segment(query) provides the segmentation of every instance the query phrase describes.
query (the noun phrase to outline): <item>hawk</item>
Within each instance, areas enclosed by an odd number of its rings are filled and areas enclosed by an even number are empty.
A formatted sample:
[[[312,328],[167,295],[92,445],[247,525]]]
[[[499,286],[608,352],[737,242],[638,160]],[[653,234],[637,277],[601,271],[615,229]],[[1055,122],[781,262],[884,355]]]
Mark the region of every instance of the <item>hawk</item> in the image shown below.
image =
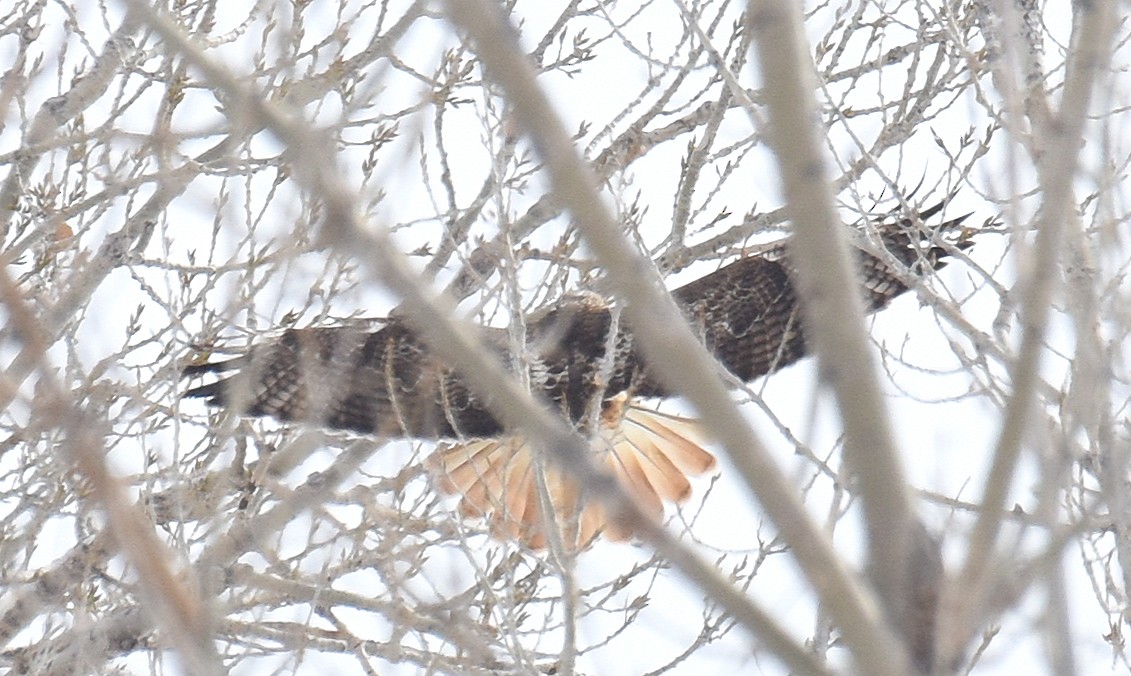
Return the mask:
[[[548,465],[539,479],[537,456],[522,438],[509,433],[453,366],[434,355],[404,320],[392,316],[377,331],[345,327],[294,328],[234,359],[189,365],[183,374],[227,373],[219,380],[190,389],[184,394],[247,416],[261,416],[380,436],[444,441],[426,462],[443,491],[459,495],[461,513],[488,519],[493,534],[519,539],[535,549],[546,545],[546,527],[559,528],[564,541],[581,548],[602,532],[613,540],[632,536],[610,521],[598,503],[585,503],[579,487],[567,475]],[[595,294],[570,295],[526,318],[525,355],[511,355],[511,337],[504,328],[483,328],[483,338],[504,364],[527,363],[530,388],[588,436],[599,459],[646,508],[660,517],[666,502],[684,502],[692,492],[689,478],[709,471],[716,464],[695,421],[645,408],[638,400],[671,395],[636,346],[630,325],[615,325],[609,303]],[[786,240],[739,259],[671,292],[689,322],[722,366],[741,381],[750,381],[798,361],[807,351]],[[915,224],[942,211],[941,203],[909,218],[888,220],[875,228],[889,258],[858,250],[858,267],[867,311],[876,312],[909,288],[888,262],[892,257],[916,276],[945,266],[949,252],[970,247],[962,216],[925,229]],[[538,481],[543,481],[553,515],[542,515]]]

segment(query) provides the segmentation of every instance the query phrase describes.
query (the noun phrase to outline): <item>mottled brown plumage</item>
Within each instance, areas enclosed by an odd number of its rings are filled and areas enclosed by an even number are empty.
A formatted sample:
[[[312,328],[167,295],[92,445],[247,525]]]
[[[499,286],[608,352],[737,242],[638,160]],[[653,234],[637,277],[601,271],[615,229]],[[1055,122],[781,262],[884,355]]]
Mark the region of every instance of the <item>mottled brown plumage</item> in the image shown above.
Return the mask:
[[[491,517],[494,530],[539,545],[544,541],[544,522],[536,505],[532,453],[521,439],[505,438],[506,431],[454,369],[429,352],[424,342],[401,319],[391,318],[376,332],[344,327],[294,329],[234,360],[188,366],[185,375],[236,370],[234,375],[187,391],[187,395],[252,416],[265,416],[390,437],[459,440],[440,449],[428,465],[441,476],[441,488],[461,494],[464,512]],[[605,359],[613,313],[604,299],[591,295],[569,296],[527,319],[526,345],[530,387],[577,425],[594,418],[600,421],[590,435],[603,462],[654,512],[662,513],[662,501],[682,501],[690,490],[685,478],[713,467],[713,458],[702,449],[690,422],[637,408],[632,397],[664,397],[670,394],[635,347],[630,326],[619,325],[611,360]],[[686,317],[725,369],[744,382],[792,364],[807,353],[786,245],[782,243],[736,261],[671,292]],[[916,273],[945,266],[946,250],[906,219],[876,227],[889,254]],[[547,482],[558,523],[563,513],[578,512],[578,527],[568,539],[582,545],[607,525],[598,507],[582,506],[576,486],[555,471]],[[882,308],[907,288],[883,260],[860,250],[859,258],[864,295],[869,312]],[[509,335],[503,329],[486,328],[483,336],[505,365],[512,364]],[[953,234],[963,217],[936,226],[935,233]],[[941,204],[920,214],[925,219],[941,210]],[[969,243],[960,235],[954,245],[964,249]]]

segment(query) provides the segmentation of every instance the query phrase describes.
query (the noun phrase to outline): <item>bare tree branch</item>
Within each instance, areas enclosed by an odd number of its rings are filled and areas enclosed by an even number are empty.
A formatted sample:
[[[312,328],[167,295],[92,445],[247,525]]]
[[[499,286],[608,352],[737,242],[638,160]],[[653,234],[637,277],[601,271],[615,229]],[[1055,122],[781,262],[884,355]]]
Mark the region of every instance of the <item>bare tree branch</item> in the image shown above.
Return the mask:
[[[601,673],[930,671],[936,674],[1018,671],[1131,673],[1126,641],[1131,605],[1131,495],[1128,248],[1127,33],[1111,4],[900,0],[808,4],[786,29],[757,40],[741,0],[449,3],[453,12],[483,11],[454,27],[446,5],[415,0],[167,3],[158,22],[151,4],[11,0],[0,18],[0,49],[10,57],[0,81],[0,209],[5,281],[0,356],[0,669],[20,673],[340,671],[344,673]],[[511,429],[542,443],[522,456],[540,478],[527,496],[556,513],[557,457],[643,531],[628,543],[603,537],[578,552],[568,518],[540,551],[503,537],[490,503],[457,502],[436,485],[436,458],[470,443],[518,443],[522,438],[436,440],[359,434],[308,423],[234,415],[186,398],[182,370],[260,353],[292,330],[371,334],[391,325],[422,326],[429,354],[492,393]],[[665,523],[643,521],[617,484],[602,475],[604,408],[574,426],[530,397],[544,352],[528,330],[581,295],[608,310],[612,325],[648,335],[648,383],[671,382],[686,396],[630,401],[677,417],[694,408],[722,447],[718,475],[690,479],[688,501],[661,507]],[[746,257],[784,256],[831,286],[806,303],[821,308],[803,333],[820,357],[744,383],[722,372],[685,333],[667,294]],[[859,329],[837,235],[890,268],[903,294]],[[905,215],[899,232],[922,245],[923,261],[907,265],[884,239]],[[971,215],[946,237],[912,215],[943,201],[943,221]],[[778,168],[777,157],[820,161],[822,176]],[[821,385],[872,374],[847,395]],[[753,48],[794,42],[767,54],[784,65],[768,67]],[[889,546],[890,524],[910,526],[905,543]],[[783,239],[797,230],[799,250],[789,259]],[[486,28],[493,37],[466,39],[460,31]],[[923,275],[931,256],[950,265]]]
[[[1072,181],[1077,171],[1077,160],[1082,132],[1094,88],[1109,59],[1114,24],[1111,9],[1101,3],[1080,5],[1076,14],[1062,106],[1056,120],[1039,126],[1038,138],[1047,138],[1047,152],[1038,156],[1037,166],[1044,196],[1033,255],[1021,283],[1022,299],[1019,318],[1022,330],[1022,341],[1011,369],[1012,396],[1007,407],[981,503],[984,509],[973,532],[967,558],[955,588],[955,622],[943,636],[946,652],[954,659],[979,622],[976,604],[992,581],[988,574],[1000,525],[1000,511],[1013,480],[1038,388],[1039,360],[1044,348],[1048,316],[1058,268],[1057,262],[1063,230],[1075,203]]]

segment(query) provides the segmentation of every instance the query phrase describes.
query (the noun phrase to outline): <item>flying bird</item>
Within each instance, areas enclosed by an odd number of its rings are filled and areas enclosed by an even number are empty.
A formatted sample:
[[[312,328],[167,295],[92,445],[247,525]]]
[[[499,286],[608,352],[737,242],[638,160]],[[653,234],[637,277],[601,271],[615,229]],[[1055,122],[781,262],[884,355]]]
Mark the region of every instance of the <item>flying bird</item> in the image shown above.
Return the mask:
[[[572,547],[584,547],[600,532],[617,541],[633,535],[611,521],[599,503],[585,501],[582,489],[560,469],[542,463],[524,439],[507,431],[461,377],[458,368],[441,360],[403,319],[392,316],[377,331],[346,327],[293,328],[233,359],[188,365],[183,374],[225,373],[221,379],[190,389],[184,394],[247,416],[262,416],[379,436],[438,440],[443,442],[426,462],[442,491],[459,495],[462,514],[487,519],[494,535],[515,538],[534,548],[544,547],[550,526]],[[504,364],[528,363],[530,388],[588,436],[597,459],[652,513],[662,517],[665,502],[681,503],[692,493],[689,478],[712,470],[716,459],[704,449],[705,435],[692,419],[660,413],[640,401],[672,395],[636,346],[631,326],[614,322],[610,303],[596,294],[569,295],[526,318],[525,354],[515,360],[506,329],[483,328],[485,342]],[[799,361],[808,352],[785,239],[670,292],[687,319],[723,367],[741,381],[749,381]],[[858,249],[858,268],[867,312],[877,312],[908,288],[903,279],[945,267],[949,252],[971,246],[963,215],[929,228],[921,223],[943,211],[942,203],[906,218],[891,217],[876,226],[879,244],[906,269],[901,275],[884,256]],[[542,490],[554,514],[543,514]]]

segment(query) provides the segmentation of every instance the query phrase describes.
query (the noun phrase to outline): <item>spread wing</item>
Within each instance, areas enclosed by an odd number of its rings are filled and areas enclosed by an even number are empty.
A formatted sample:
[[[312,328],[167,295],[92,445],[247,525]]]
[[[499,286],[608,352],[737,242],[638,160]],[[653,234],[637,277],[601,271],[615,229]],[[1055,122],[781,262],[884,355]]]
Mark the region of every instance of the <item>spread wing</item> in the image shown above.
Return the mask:
[[[404,322],[391,317],[377,332],[338,327],[293,329],[237,359],[189,366],[185,374],[231,373],[218,381],[190,389],[186,395],[248,415],[265,416],[384,436],[456,440],[438,449],[428,463],[443,490],[460,495],[461,511],[488,519],[494,533],[516,537],[535,547],[545,545],[546,524],[558,524],[567,542],[582,546],[603,530],[616,540],[630,536],[609,523],[599,504],[586,504],[576,483],[553,467],[542,468],[527,442],[506,432],[482,401],[464,383],[457,369],[440,361]],[[531,388],[582,429],[588,420],[598,419],[597,430],[586,430],[597,456],[652,513],[662,514],[664,502],[681,502],[690,494],[690,478],[715,466],[693,421],[640,408],[633,397],[663,397],[670,394],[654,373],[663,365],[649,365],[636,351],[630,327],[620,326],[612,337],[612,313],[603,299],[592,295],[570,296],[528,319],[526,340]],[[724,369],[746,382],[796,362],[807,353],[787,248],[784,244],[734,262],[672,292],[675,299]],[[944,267],[949,250],[971,246],[964,231],[954,238],[964,216],[925,231],[907,219],[880,224],[876,230],[885,251],[880,255],[859,251],[862,286],[868,309],[876,312],[906,290],[909,276]],[[512,363],[506,331],[486,328],[486,339],[505,365]],[[943,209],[941,204],[920,214],[928,218]],[[543,514],[540,504],[549,506],[554,515]]]

